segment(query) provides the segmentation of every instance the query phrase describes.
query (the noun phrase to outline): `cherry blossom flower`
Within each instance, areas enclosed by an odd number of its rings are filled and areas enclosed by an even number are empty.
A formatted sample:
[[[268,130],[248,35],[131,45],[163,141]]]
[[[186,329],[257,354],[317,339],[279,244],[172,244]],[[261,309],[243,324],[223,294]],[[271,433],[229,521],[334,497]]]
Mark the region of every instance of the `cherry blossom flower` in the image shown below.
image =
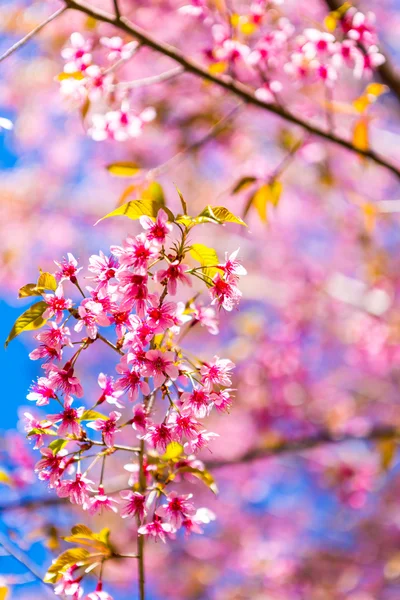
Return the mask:
[[[217,335],[219,332],[218,321],[216,315],[215,309],[211,306],[204,306],[193,304],[191,304],[190,307],[193,312],[194,318],[213,335]]]
[[[141,522],[142,522],[146,514],[146,510],[145,505],[146,497],[138,492],[137,493],[129,490],[120,492],[120,496],[126,501],[120,512],[122,518],[134,517],[138,517]]]
[[[108,447],[112,447],[114,443],[114,435],[122,430],[117,427],[117,421],[121,418],[121,413],[114,411],[110,411],[108,419],[96,419],[95,421],[87,423],[87,427],[88,427],[97,431],[101,431],[104,441]]]
[[[175,529],[179,529],[186,518],[195,514],[196,510],[193,504],[189,501],[193,496],[193,494],[179,495],[175,492],[171,492],[168,496],[168,501],[156,510],[157,515],[168,521]]]
[[[146,535],[159,539],[165,543],[166,541],[166,536],[174,532],[173,526],[169,523],[162,522],[162,521],[156,514],[153,521],[142,526],[138,530],[139,534]]]
[[[91,339],[95,339],[98,332],[98,325],[104,327],[110,325],[110,320],[104,312],[102,304],[91,299],[89,298],[83,300],[81,304],[78,308],[78,311],[80,318],[74,328],[79,333],[85,325],[88,335]]]
[[[85,71],[92,61],[91,48],[92,50],[92,44],[91,40],[85,40],[83,36],[78,32],[73,32],[69,40],[70,45],[64,48],[61,53],[62,58],[67,61],[64,67],[64,73],[72,73],[81,71]]]
[[[223,308],[227,311],[232,311],[238,304],[242,295],[240,291],[233,282],[225,281],[218,272],[213,279],[213,284],[209,291],[212,300],[211,304],[218,304],[218,306]]]
[[[104,510],[109,511],[116,513],[118,512],[118,508],[114,505],[119,503],[118,501],[106,495],[103,486],[99,485],[98,493],[91,498],[90,499],[88,505],[88,512],[92,515],[100,513]]]
[[[58,267],[58,271],[54,274],[57,280],[59,282],[66,280],[70,280],[72,283],[76,283],[77,279],[76,276],[82,269],[82,267],[78,268],[78,262],[72,254],[68,252],[67,258],[63,258],[61,262],[54,261]]]
[[[38,406],[43,406],[49,404],[50,400],[56,398],[56,394],[54,389],[55,385],[53,381],[49,378],[43,377],[39,377],[36,383],[31,384],[29,395],[27,395],[27,399],[31,401],[35,401]]]
[[[127,60],[131,57],[138,46],[138,43],[135,41],[124,44],[122,38],[118,36],[114,36],[110,38],[108,37],[100,37],[100,43],[106,48],[110,50],[107,57],[109,61],[120,60]]]
[[[200,525],[208,524],[216,518],[215,514],[210,510],[206,508],[199,508],[193,516],[186,516],[181,525],[186,529],[187,533],[195,533],[200,534],[204,532]]]
[[[67,451],[65,448],[54,454],[50,448],[41,448],[40,451],[43,457],[35,464],[35,472],[39,472],[39,478],[47,480],[50,487],[54,487],[58,486],[61,477],[67,465],[67,461],[65,457]]]
[[[201,380],[204,387],[207,391],[212,391],[215,386],[231,386],[231,372],[235,366],[233,362],[228,359],[221,359],[217,356],[215,356],[212,361],[206,363],[201,367],[200,372],[202,378]]]
[[[69,497],[72,503],[80,505],[88,505],[89,501],[89,497],[90,485],[95,483],[77,472],[75,480],[62,480],[56,490],[59,497]]]
[[[44,438],[46,429],[50,429],[54,422],[47,420],[43,421],[39,420],[29,413],[25,411],[24,415],[25,419],[25,430],[31,439],[35,441],[34,449],[38,449],[42,447],[44,443]],[[32,430],[37,430],[40,432],[32,434]]]
[[[81,431],[80,421],[79,421],[84,411],[84,406],[77,409],[72,408],[72,398],[69,397],[65,399],[64,406],[64,410],[60,413],[54,416],[54,420],[57,421],[62,420],[58,427],[58,436],[63,437],[68,433],[75,436],[80,437],[82,430]]]
[[[143,404],[139,404],[133,407],[133,416],[131,420],[132,426],[133,429],[143,433],[145,432],[149,424],[149,419]]]
[[[216,392],[211,392],[211,399],[214,405],[218,411],[225,412],[229,412],[232,405],[232,399],[231,392],[235,390],[227,388]]]
[[[60,323],[63,317],[65,310],[69,310],[72,306],[72,300],[64,298],[63,288],[60,283],[54,294],[44,294],[43,297],[44,300],[49,307],[44,311],[43,316],[44,319],[49,319],[55,316],[56,323]]]
[[[148,240],[145,233],[141,233],[134,238],[128,237],[124,242],[123,247],[115,246],[111,246],[111,252],[118,258],[121,265],[135,268],[135,275],[147,275],[146,271],[149,263],[155,259],[158,255],[158,247]],[[123,280],[121,282],[123,285]]]
[[[67,569],[63,572],[59,581],[54,588],[55,595],[59,595],[66,596],[72,600],[79,600],[83,595],[83,590],[80,585],[82,577],[75,577],[74,574],[78,569],[77,565],[73,565]]]
[[[206,390],[201,387],[194,387],[193,391],[189,392],[184,392],[181,396],[180,400],[185,409],[196,418],[201,419],[208,415],[212,407],[211,399],[209,395]]]
[[[107,256],[101,250],[98,255],[92,255],[89,259],[89,263],[88,270],[95,275],[89,278],[93,279],[97,284],[102,284],[100,287],[107,284],[109,281],[115,277],[115,274],[119,266],[119,262],[113,255]]]
[[[155,221],[149,217],[144,215],[140,217],[140,223],[142,227],[146,230],[146,235],[147,239],[161,246],[165,243],[168,235],[173,229],[172,224],[168,222],[168,215],[163,209],[159,209],[156,220]]]
[[[98,385],[103,391],[97,403],[100,404],[105,401],[110,404],[118,407],[119,408],[123,408],[124,406],[118,399],[123,395],[124,391],[116,389],[116,385],[113,378],[104,374],[105,373],[100,373],[98,377]]]
[[[115,389],[118,390],[128,391],[129,400],[136,401],[140,391],[145,396],[150,395],[150,388],[147,382],[142,379],[141,373],[134,368],[132,369],[127,365],[126,361],[122,361],[117,367],[117,372],[123,375],[116,382]]]
[[[172,428],[168,425],[162,423],[159,425],[152,425],[148,427],[146,434],[141,438],[150,442],[153,447],[157,450],[165,451],[168,444],[172,441],[173,437],[172,432],[173,434]]]
[[[83,600],[114,600],[113,598],[108,592],[104,591],[102,585],[103,585],[101,581],[98,582],[98,583],[95,591],[90,593],[85,596]]]
[[[68,396],[73,395],[79,398],[83,397],[83,389],[78,378],[74,374],[74,369],[70,363],[66,363],[63,369],[53,364],[49,373],[49,379],[53,388],[60,391]]]
[[[103,141],[107,139],[111,139],[122,142],[126,141],[131,138],[138,138],[142,133],[144,124],[149,123],[155,119],[156,114],[153,108],[149,107],[145,109],[138,114],[131,109],[128,105],[124,104],[119,110],[111,111],[104,114],[97,113],[92,115],[91,120],[91,126],[87,131],[94,141]],[[94,88],[97,92],[100,88],[104,92],[108,82],[101,79],[97,86]]]
[[[146,364],[143,370],[143,375],[148,376],[152,376],[154,379],[154,384],[155,388],[160,387],[168,378],[174,380],[179,376],[179,370],[175,363],[175,358],[173,353],[168,351],[163,353],[161,350],[151,350],[146,353]]]
[[[190,279],[186,273],[189,271],[189,267],[182,264],[177,260],[168,265],[168,269],[160,270],[155,274],[155,281],[167,284],[167,290],[170,295],[176,295],[178,282],[180,282],[191,287],[192,283]]]
[[[176,310],[176,304],[168,302],[164,302],[163,304],[159,305],[159,298],[157,296],[149,298],[149,305],[147,309],[148,320],[148,324],[153,330],[154,334],[163,332],[167,329],[174,325],[174,318]]]

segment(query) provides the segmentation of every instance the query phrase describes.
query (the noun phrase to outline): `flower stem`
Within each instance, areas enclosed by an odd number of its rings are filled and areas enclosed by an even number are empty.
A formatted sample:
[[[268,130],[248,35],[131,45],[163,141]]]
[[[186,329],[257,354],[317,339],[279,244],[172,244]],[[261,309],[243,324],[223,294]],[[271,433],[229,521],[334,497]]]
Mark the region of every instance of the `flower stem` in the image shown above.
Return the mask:
[[[140,600],[145,600],[145,577],[144,554],[144,536],[138,533],[137,536],[137,545],[138,567],[139,592],[139,596]],[[139,459],[139,487],[141,494],[145,493],[146,487],[146,477],[144,471],[143,459],[144,457],[145,445],[144,440],[141,440],[140,446]],[[138,528],[140,525],[140,520],[138,517]]]

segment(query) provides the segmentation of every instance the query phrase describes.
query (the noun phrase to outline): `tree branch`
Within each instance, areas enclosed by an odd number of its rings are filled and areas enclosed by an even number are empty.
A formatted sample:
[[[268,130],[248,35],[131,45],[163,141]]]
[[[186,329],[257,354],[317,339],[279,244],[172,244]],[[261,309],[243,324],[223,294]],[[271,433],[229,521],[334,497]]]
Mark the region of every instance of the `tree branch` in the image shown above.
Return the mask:
[[[185,71],[205,80],[213,83],[239,97],[247,103],[253,105],[278,116],[293,124],[301,127],[311,133],[346,149],[353,153],[369,159],[392,172],[400,180],[400,168],[392,164],[371,150],[362,150],[355,147],[351,142],[332,133],[325,131],[278,106],[266,103],[255,97],[254,92],[244,84],[234,81],[230,76],[216,76],[191,59],[186,57],[177,49],[166,43],[160,42],[124,17],[117,19],[112,15],[99,9],[91,7],[83,1],[71,0],[65,0],[67,7],[84,13],[100,21],[108,23],[114,26],[135,38],[144,45],[171,59],[184,67]]]
[[[208,469],[213,469],[243,464],[280,455],[308,450],[322,445],[355,441],[361,441],[366,442],[388,440],[400,440],[400,429],[394,427],[384,426],[378,426],[371,429],[368,433],[363,436],[358,436],[354,434],[350,434],[336,435],[328,431],[321,431],[311,436],[292,440],[284,440],[268,447],[263,447],[252,449],[240,457],[230,460],[223,460],[207,461],[206,465]]]
[[[382,82],[386,84],[397,98],[400,102],[400,80],[399,73],[395,69],[390,59],[386,53],[380,48],[380,52],[385,56],[385,62],[376,69],[379,75]],[[327,7],[332,11],[338,10],[343,4],[343,0],[325,0]],[[361,43],[360,46],[361,50],[365,53],[365,49]]]
[[[64,6],[48,17],[45,21],[40,24],[23,38],[17,42],[2,55],[0,57],[0,63],[24,45],[33,37],[42,30],[45,26],[51,22],[68,9]]]

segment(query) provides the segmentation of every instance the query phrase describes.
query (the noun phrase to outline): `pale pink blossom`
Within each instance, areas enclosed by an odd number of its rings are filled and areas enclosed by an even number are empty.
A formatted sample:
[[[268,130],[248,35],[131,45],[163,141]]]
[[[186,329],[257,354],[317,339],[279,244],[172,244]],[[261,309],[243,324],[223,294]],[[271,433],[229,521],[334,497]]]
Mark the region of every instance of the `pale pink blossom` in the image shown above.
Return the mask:
[[[206,390],[210,391],[214,390],[214,386],[231,386],[231,373],[235,366],[233,362],[228,359],[221,359],[217,356],[215,356],[212,361],[206,363],[201,367],[200,372],[202,378],[201,380],[202,384]]]
[[[142,522],[146,514],[145,502],[146,500],[145,496],[138,492],[134,492],[130,490],[120,492],[120,496],[126,501],[125,505],[122,507],[120,513],[122,518],[134,517],[138,517]]]
[[[114,435],[122,430],[116,425],[122,414],[116,411],[111,411],[108,419],[96,419],[95,421],[87,423],[87,427],[101,432],[105,443],[108,447],[112,447],[114,443]]]
[[[159,387],[168,379],[176,379],[179,375],[179,370],[175,363],[174,352],[163,352],[160,350],[151,350],[146,353],[146,363],[143,371],[143,375],[148,376],[152,376],[154,379],[154,383],[155,389]]]
[[[88,512],[92,515],[100,513],[104,511],[110,511],[116,513],[118,512],[118,508],[114,505],[119,503],[118,501],[111,497],[106,495],[103,486],[99,485],[98,493],[93,496],[89,501],[88,506]]]
[[[167,269],[163,269],[156,272],[154,279],[156,281],[167,285],[167,290],[170,295],[176,295],[178,282],[180,282],[190,287],[191,287],[192,283],[190,278],[188,277],[187,272],[190,270],[188,266],[183,264],[177,260],[168,265]]]
[[[167,235],[171,232],[173,228],[172,224],[168,222],[168,215],[163,209],[159,209],[156,220],[144,215],[140,217],[140,223],[142,227],[146,230],[146,237],[151,241],[160,245],[160,246],[164,244],[166,240]]]
[[[148,535],[155,538],[155,539],[159,539],[165,543],[166,541],[166,536],[174,532],[173,526],[169,523],[162,522],[162,521],[156,514],[153,521],[142,526],[138,529],[138,533],[144,535]]]
[[[60,323],[63,317],[65,310],[69,310],[72,306],[72,300],[64,298],[63,288],[61,284],[59,284],[54,294],[44,294],[43,297],[44,300],[49,307],[44,311],[43,316],[44,319],[49,319],[55,317],[57,323]]]

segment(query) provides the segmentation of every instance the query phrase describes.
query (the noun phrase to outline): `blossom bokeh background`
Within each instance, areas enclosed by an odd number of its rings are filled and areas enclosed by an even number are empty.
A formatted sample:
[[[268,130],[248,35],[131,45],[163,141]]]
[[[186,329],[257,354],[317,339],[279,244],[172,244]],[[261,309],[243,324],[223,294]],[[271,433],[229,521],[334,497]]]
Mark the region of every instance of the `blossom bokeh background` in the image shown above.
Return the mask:
[[[169,208],[179,211],[178,185],[194,215],[208,204],[224,205],[241,216],[255,188],[233,189],[242,177],[266,178],[284,165],[280,177],[283,188],[278,207],[268,206],[266,220],[252,206],[247,215],[248,228],[203,226],[196,229],[195,240],[216,248],[219,255],[239,249],[248,274],[241,284],[243,299],[239,311],[221,315],[221,333],[214,337],[203,330],[187,337],[188,348],[204,357],[220,354],[236,362],[236,398],[229,417],[210,419],[210,428],[220,435],[207,454],[220,490],[216,497],[207,489],[199,491],[200,497],[218,516],[202,536],[180,537],[174,542],[152,544],[147,558],[149,598],[183,600],[376,600],[397,600],[400,592],[400,475],[395,438],[364,441],[375,427],[399,427],[400,339],[399,185],[393,173],[253,107],[241,106],[215,136],[165,168],[157,179],[163,186]],[[156,108],[157,117],[138,138],[124,142],[91,140],[85,118],[60,92],[61,51],[74,30],[88,36],[112,35],[113,28],[71,11],[60,18],[0,65],[0,115],[15,123],[12,131],[0,130],[0,279],[1,337],[3,341],[27,301],[17,299],[18,288],[36,278],[38,267],[51,272],[54,262],[71,252],[81,260],[140,230],[138,223],[121,217],[93,224],[116,207],[127,186],[141,182],[141,172],[132,181],[111,176],[106,165],[127,160],[137,163],[143,173],[156,168],[205,136],[215,123],[236,108],[236,98],[186,74],[167,82],[133,90],[134,106]],[[23,334],[1,351],[0,535],[25,552],[42,573],[58,550],[55,534],[64,535],[71,524],[88,518],[66,505],[56,503],[32,470],[38,457],[25,437],[22,413],[36,409],[24,398],[39,369],[27,356],[33,347],[32,335]],[[187,55],[198,57],[211,41],[205,25],[177,12],[181,2],[125,1],[125,13],[155,37],[180,47]],[[399,100],[388,90],[369,108],[368,119],[370,146],[399,165]],[[58,2],[18,2],[0,2],[0,54],[59,7]],[[359,117],[353,106],[371,80],[344,75],[335,84],[335,131],[348,136]],[[321,122],[325,121],[324,90],[319,84],[291,85],[284,80],[282,102],[298,115]],[[400,3],[365,0],[359,7],[376,13],[379,38],[395,64],[399,53]],[[0,577],[10,586],[10,597],[18,600],[54,596],[5,552],[0,554]],[[321,23],[329,10],[324,2],[287,0],[279,7],[297,28]],[[171,68],[171,62],[143,48],[136,58],[121,67],[121,79],[139,79]],[[116,600],[135,597],[135,571],[124,561],[109,568],[110,589]],[[122,547],[131,543],[129,527],[112,516],[91,518],[93,530],[109,524]],[[95,375],[108,358],[107,348],[87,365],[86,384],[96,386]],[[279,453],[281,443],[321,437],[314,447]],[[332,438],[351,437],[355,439],[324,444],[327,431]],[[286,164],[286,157],[295,143],[300,147]],[[248,454],[258,449],[256,461]]]

